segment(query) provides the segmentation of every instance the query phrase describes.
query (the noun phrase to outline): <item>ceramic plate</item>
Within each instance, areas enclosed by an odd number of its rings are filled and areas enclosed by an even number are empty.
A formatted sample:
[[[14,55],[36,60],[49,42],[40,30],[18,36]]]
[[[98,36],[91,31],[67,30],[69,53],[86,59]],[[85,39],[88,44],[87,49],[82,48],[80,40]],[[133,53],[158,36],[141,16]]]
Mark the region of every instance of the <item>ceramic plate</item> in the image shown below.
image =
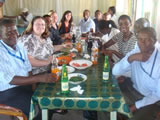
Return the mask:
[[[79,84],[87,80],[87,76],[83,74],[79,73],[70,73],[72,74],[68,74],[69,82],[72,84]],[[82,81],[71,81],[69,80],[73,77],[81,77],[82,79]]]
[[[71,66],[77,69],[85,69],[91,66],[92,66],[92,62],[88,60],[82,59],[78,59],[80,60],[73,60],[68,64]]]
[[[70,73],[71,73],[75,71],[75,68],[74,68],[70,66],[66,66],[69,74]],[[60,66],[57,68],[61,71],[62,70],[62,66]]]

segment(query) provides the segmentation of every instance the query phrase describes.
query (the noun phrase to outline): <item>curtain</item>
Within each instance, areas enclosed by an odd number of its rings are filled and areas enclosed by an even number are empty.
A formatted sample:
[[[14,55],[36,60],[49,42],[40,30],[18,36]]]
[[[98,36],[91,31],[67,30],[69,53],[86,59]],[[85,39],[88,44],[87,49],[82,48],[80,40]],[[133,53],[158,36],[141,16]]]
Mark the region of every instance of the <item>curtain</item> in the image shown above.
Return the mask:
[[[3,7],[3,11],[4,15],[13,16],[19,15],[21,12],[22,8],[28,8],[31,13],[36,16],[37,15],[41,15],[41,16],[48,13],[50,9],[51,11],[52,9],[57,11],[59,20],[60,20],[63,14],[66,10],[71,10],[74,20],[75,23],[78,24],[83,15],[83,11],[86,9],[89,9],[92,17],[94,17],[94,12],[98,9],[102,11],[103,13],[107,11],[110,5],[111,6],[115,6],[116,4],[116,0],[6,0],[6,1]]]

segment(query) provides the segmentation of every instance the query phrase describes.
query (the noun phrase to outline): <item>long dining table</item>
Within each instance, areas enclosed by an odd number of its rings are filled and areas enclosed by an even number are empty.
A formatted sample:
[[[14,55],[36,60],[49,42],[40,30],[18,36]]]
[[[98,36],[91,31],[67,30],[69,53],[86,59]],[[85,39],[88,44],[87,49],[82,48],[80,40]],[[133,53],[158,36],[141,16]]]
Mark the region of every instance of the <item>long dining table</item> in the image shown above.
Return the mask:
[[[30,115],[29,119],[31,120],[35,117],[36,111],[36,105],[39,105],[41,110],[42,110],[42,119],[44,120],[48,120],[48,110],[53,109],[60,109],[81,110],[86,110],[103,111],[107,111],[111,113],[110,115],[114,116],[115,117],[111,118],[113,120],[113,118],[116,119],[116,113],[118,112],[125,115],[129,117],[133,116],[132,115],[127,104],[126,104],[123,96],[118,85],[116,80],[114,76],[110,73],[110,77],[108,81],[107,82],[103,81],[102,76],[104,60],[104,56],[100,54],[99,55],[98,60],[98,64],[97,65],[93,65],[90,67],[83,70],[75,70],[75,73],[81,73],[86,75],[87,76],[87,80],[86,81],[79,84],[84,91],[83,94],[78,94],[77,91],[70,91],[69,94],[61,94],[61,82],[59,81],[56,83],[40,83],[34,93],[31,99],[30,111]],[[72,88],[76,86],[77,85],[69,83],[69,87]]]

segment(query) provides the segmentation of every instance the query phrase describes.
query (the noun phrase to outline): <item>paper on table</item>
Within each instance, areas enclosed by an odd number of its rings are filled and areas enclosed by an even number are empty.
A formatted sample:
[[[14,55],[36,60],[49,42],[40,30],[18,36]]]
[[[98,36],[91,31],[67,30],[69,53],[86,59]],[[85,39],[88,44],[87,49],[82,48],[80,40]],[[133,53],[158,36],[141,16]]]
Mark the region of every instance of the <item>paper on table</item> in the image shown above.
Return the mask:
[[[90,57],[90,55],[89,54],[85,54],[84,57],[84,58],[89,59]]]
[[[70,88],[71,91],[77,91],[78,94],[83,94],[84,90],[82,90],[80,85],[75,86],[77,87]]]
[[[73,48],[69,51],[72,52],[78,52],[78,50],[74,48]]]

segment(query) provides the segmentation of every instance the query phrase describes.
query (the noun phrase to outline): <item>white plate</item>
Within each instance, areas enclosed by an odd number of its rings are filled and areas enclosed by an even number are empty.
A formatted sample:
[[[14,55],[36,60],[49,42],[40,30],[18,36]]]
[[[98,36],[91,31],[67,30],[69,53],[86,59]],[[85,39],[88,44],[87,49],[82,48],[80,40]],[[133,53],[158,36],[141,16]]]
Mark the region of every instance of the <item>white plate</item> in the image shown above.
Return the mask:
[[[71,66],[76,68],[77,69],[85,69],[91,66],[92,66],[92,62],[88,60],[82,59],[78,59],[80,60],[73,60],[68,64]],[[87,66],[81,66],[83,64],[87,64]],[[74,65],[75,64],[81,65],[79,66],[79,67]]]
[[[70,66],[66,66],[69,74],[70,73],[71,73],[75,71],[75,68],[74,68]],[[61,71],[62,70],[62,66],[60,66],[57,68]]]
[[[72,74],[68,74],[69,82],[73,84],[79,84],[87,80],[87,76],[83,74],[79,73],[70,73]],[[75,76],[79,76],[84,79],[82,81],[78,81],[76,82],[70,81],[71,76],[72,77],[77,77]]]

